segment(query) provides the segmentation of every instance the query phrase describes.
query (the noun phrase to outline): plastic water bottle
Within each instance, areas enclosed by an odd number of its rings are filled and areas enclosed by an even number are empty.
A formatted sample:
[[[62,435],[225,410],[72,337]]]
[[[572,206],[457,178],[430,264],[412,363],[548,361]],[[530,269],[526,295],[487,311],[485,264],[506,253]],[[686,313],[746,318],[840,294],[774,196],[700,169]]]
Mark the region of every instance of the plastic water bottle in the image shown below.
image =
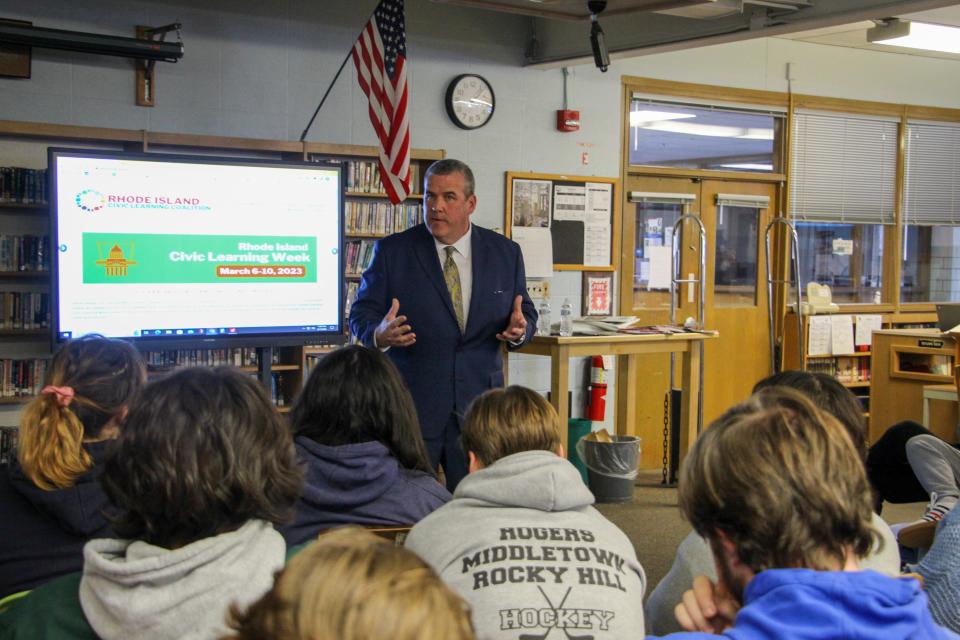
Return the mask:
[[[559,336],[573,336],[573,326],[572,307],[568,299],[565,299],[561,307],[560,315]]]
[[[551,332],[551,310],[548,298],[544,298],[541,302],[538,313],[538,317],[537,334],[543,336],[549,336]]]

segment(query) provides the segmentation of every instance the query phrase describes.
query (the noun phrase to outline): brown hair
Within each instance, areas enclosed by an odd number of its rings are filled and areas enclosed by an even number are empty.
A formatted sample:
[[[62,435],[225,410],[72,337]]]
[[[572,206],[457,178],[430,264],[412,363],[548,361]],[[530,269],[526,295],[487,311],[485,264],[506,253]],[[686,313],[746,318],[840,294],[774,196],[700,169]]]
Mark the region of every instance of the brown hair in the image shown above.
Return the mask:
[[[467,604],[446,586],[432,569],[413,553],[358,527],[344,527],[328,532],[295,556],[277,576],[273,589],[243,613],[235,605],[231,608],[229,625],[236,631],[231,640],[378,640],[385,637],[395,640],[471,640],[475,637]]]
[[[38,487],[49,490],[71,487],[78,476],[91,469],[93,461],[82,445],[82,441],[98,438],[103,427],[112,419],[118,417],[140,391],[146,382],[146,369],[140,354],[128,343],[91,334],[65,343],[52,358],[45,380],[45,386],[68,387],[74,394],[67,404],[58,393],[45,392],[34,398],[25,408],[20,421],[18,461],[26,476]]]
[[[714,543],[719,529],[734,543],[741,561],[756,573],[771,568],[803,567],[823,570],[843,564],[850,548],[861,558],[869,551],[877,535],[871,526],[870,491],[863,465],[844,427],[832,415],[820,410],[802,393],[786,387],[772,387],[760,391],[722,415],[698,438],[683,464],[679,487],[680,509],[698,533]]]
[[[869,445],[867,428],[863,415],[863,408],[855,395],[833,376],[820,372],[812,372],[800,370],[788,370],[771,375],[758,382],[753,388],[754,392],[774,386],[786,386],[803,392],[820,408],[839,420],[846,429],[862,460],[866,460]]]
[[[295,435],[309,438],[323,445],[334,446],[376,441],[386,446],[404,468],[434,475],[423,439],[413,400],[400,374],[388,357],[378,350],[351,344],[324,356],[311,373],[291,411],[290,420]]]
[[[525,387],[513,385],[506,388],[488,390],[472,402],[466,413],[462,430],[462,443],[464,452],[473,452],[485,467],[506,456],[524,451],[541,450],[556,452],[561,445],[558,415],[553,407],[539,394]]]
[[[286,521],[302,487],[303,473],[298,464],[289,429],[275,409],[261,384],[237,369],[196,367],[178,371],[148,385],[131,411],[116,446],[107,461],[100,481],[111,501],[121,512],[112,524],[119,537],[142,540],[165,548],[178,548],[195,541],[237,529],[252,518],[278,523]]]

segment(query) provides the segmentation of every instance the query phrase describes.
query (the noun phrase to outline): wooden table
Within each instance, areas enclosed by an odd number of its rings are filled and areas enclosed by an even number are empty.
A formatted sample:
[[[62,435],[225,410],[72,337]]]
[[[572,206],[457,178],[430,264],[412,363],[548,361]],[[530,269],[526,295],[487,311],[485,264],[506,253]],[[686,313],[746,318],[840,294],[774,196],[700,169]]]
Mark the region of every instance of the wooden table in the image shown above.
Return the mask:
[[[717,337],[716,333],[685,333],[648,335],[619,334],[600,336],[536,336],[516,352],[551,357],[551,402],[561,419],[561,440],[565,450],[569,451],[566,427],[570,412],[568,395],[570,358],[598,355],[617,355],[615,427],[617,435],[636,435],[637,417],[632,390],[638,386],[638,356],[646,354],[679,353],[681,362],[678,368],[683,401],[680,410],[680,452],[681,460],[696,437],[700,381],[699,377],[703,341]]]

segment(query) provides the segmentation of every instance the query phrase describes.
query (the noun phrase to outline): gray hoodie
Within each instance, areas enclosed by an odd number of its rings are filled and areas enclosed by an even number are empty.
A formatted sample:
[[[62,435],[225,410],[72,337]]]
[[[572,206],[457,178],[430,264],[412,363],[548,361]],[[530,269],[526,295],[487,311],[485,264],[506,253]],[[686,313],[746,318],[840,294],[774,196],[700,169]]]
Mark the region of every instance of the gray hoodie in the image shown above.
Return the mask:
[[[436,569],[442,578],[470,603],[479,640],[566,639],[600,640],[642,637],[644,632],[642,605],[646,577],[625,534],[590,506],[595,500],[570,462],[547,451],[530,451],[508,456],[466,477],[458,486],[452,500],[414,526],[405,544]]]
[[[250,520],[237,530],[197,541],[178,549],[169,550],[140,541],[98,539],[90,541],[84,548],[84,568],[79,592],[82,609],[90,625],[103,640],[136,638],[140,640],[209,639],[222,637],[227,631],[225,620],[229,605],[235,602],[242,608],[249,606],[272,587],[274,574],[284,566],[286,546],[282,537],[268,521]]]

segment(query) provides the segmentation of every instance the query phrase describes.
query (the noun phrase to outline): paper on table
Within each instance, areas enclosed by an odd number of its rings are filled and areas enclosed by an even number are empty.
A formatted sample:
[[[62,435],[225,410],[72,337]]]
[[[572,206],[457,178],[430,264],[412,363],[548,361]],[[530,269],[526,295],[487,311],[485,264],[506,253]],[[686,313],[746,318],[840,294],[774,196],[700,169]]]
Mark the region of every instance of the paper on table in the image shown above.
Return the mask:
[[[649,273],[648,290],[661,289],[669,289],[671,284],[672,258],[672,248],[668,246],[660,247],[648,247],[647,252],[649,259]]]
[[[829,316],[810,316],[808,324],[809,328],[807,350],[807,355],[829,355],[832,353],[831,344],[831,321]]]
[[[850,315],[830,315],[831,322],[832,352],[837,355],[842,354],[850,354],[855,353],[854,340],[853,317]]]
[[[513,227],[512,232],[512,239],[520,245],[524,260],[525,274],[527,278],[541,278],[553,276],[553,248],[550,229],[544,228]]]
[[[857,315],[855,325],[855,344],[858,346],[872,344],[872,332],[881,329],[882,316],[878,314],[871,314],[867,315]]]

